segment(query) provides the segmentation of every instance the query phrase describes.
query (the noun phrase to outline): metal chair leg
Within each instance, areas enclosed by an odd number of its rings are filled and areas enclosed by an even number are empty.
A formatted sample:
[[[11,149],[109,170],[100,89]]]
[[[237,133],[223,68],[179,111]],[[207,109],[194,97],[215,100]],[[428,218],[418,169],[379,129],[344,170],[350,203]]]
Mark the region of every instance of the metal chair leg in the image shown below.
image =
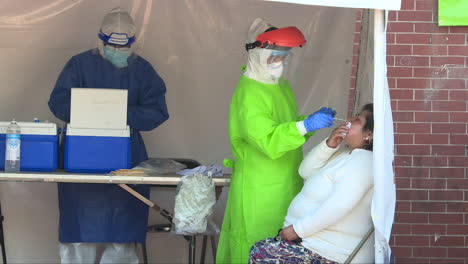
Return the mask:
[[[189,264],[195,264],[195,260],[196,244],[196,236],[190,236],[190,242],[188,243],[189,247]]]
[[[210,239],[211,239],[211,243],[212,251],[213,261],[216,262],[216,259],[217,247],[215,239],[216,239],[216,236],[211,236]]]
[[[146,242],[141,244],[143,257],[143,262],[144,264],[148,264],[148,257],[147,253]]]
[[[205,262],[206,247],[207,241],[207,235],[204,235],[203,238],[201,251],[200,264],[204,264]]]
[[[8,263],[7,262],[6,253],[5,245],[4,232],[3,224],[4,216],[2,215],[1,206],[0,204],[0,242],[2,249],[2,259],[4,264]]]

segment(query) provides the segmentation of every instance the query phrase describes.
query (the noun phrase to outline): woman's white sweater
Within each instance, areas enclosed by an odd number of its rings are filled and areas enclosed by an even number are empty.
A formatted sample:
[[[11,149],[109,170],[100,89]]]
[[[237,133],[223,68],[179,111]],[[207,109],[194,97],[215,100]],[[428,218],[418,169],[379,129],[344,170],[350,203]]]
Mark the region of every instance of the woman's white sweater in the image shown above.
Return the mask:
[[[371,204],[373,188],[372,162],[373,156],[371,151],[360,149],[342,151],[330,148],[326,144],[325,140],[309,152],[300,165],[299,172],[304,181],[304,186],[299,194],[295,197],[290,206],[285,220],[284,227],[292,225],[295,231],[303,239],[302,245],[328,259],[338,262],[344,262],[364,236],[372,225],[371,214]],[[372,243],[367,243],[360,253],[360,263],[372,262],[374,249]]]

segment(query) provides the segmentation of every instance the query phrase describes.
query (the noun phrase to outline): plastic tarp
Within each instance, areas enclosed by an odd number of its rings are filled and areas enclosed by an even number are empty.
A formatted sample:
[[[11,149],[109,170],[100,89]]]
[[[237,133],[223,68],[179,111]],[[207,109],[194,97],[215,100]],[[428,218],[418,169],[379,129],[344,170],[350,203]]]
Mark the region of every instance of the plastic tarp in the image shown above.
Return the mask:
[[[247,0],[23,0],[2,0],[0,4],[0,31],[2,38],[0,45],[0,78],[2,82],[0,102],[0,119],[28,121],[36,117],[43,121],[58,122],[49,111],[47,102],[56,80],[65,63],[74,55],[97,46],[97,34],[103,15],[117,5],[126,8],[135,19],[137,26],[137,52],[150,62],[165,81],[167,86],[167,103],[171,118],[157,129],[143,134],[149,155],[153,157],[170,157],[195,159],[204,164],[221,163],[224,158],[231,156],[227,128],[227,121],[230,99],[241,73],[240,68],[246,61],[245,43],[248,27],[255,18],[262,17],[278,27],[294,25],[304,32],[308,41],[305,47],[297,51],[291,66],[294,71],[292,83],[301,114],[310,114],[322,106],[330,106],[337,109],[339,118],[346,117],[356,10],[314,6],[306,6]],[[0,199],[5,219],[4,223],[8,258],[11,263],[55,263],[59,261],[57,244],[58,210],[56,185],[40,183],[5,183],[0,183]],[[148,234],[147,243],[150,263],[186,263],[185,240],[166,234]],[[164,208],[173,208],[174,190],[168,188],[155,190],[150,198]],[[226,200],[226,189],[216,207],[216,222],[220,226]],[[321,140],[331,130],[326,130],[312,138],[306,147],[306,151]],[[149,220],[151,224],[165,222],[152,212]]]
[[[335,7],[360,8],[374,9],[391,10],[399,10],[401,7],[401,0],[266,0],[269,1],[284,2],[308,5],[328,6]],[[458,0],[451,0],[456,1]]]
[[[468,26],[468,0],[438,0],[438,26]]]

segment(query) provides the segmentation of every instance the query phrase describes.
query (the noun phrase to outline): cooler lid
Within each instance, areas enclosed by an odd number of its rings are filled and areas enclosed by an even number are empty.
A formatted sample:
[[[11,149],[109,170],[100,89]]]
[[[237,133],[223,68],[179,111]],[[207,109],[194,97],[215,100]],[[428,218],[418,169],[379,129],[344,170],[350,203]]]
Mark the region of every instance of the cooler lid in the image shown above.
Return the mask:
[[[111,129],[89,128],[75,128],[68,124],[66,130],[66,135],[69,136],[87,136],[108,137],[130,137],[130,127],[128,126],[124,129]]]
[[[22,136],[23,135],[57,135],[57,125],[54,123],[32,122],[17,122],[17,123],[20,128]],[[1,121],[3,122],[0,122],[0,134],[6,134],[7,127],[8,127],[11,122],[12,121],[5,122]]]

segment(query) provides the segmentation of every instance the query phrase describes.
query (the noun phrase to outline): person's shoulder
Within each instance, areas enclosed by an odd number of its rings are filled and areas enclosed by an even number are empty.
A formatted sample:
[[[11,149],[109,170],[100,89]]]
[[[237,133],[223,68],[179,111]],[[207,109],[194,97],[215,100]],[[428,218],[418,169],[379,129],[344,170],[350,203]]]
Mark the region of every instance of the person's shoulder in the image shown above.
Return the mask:
[[[136,63],[144,66],[147,67],[153,68],[152,64],[144,58],[143,57],[139,55],[134,53],[134,54],[131,55]]]
[[[354,162],[360,163],[364,165],[365,164],[367,164],[372,165],[373,159],[373,152],[369,150],[361,149],[356,149],[351,152],[350,157]]]

